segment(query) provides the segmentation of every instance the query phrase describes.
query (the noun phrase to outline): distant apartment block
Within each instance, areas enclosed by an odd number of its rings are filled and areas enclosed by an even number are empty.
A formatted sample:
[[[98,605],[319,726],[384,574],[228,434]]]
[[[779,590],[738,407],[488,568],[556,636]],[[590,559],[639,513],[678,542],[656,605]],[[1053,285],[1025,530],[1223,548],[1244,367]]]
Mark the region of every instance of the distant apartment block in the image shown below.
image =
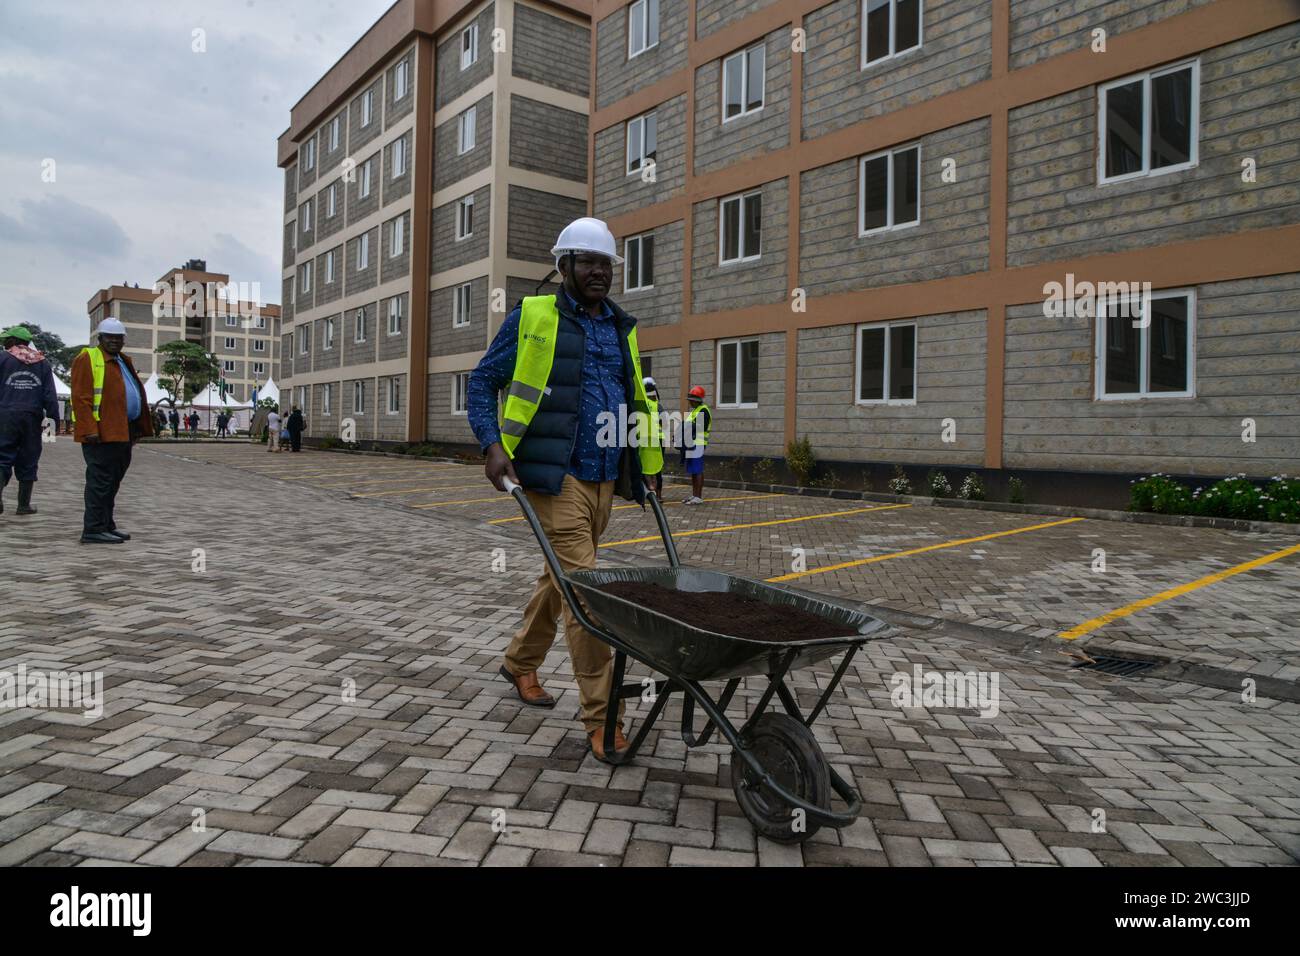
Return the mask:
[[[204,260],[193,259],[167,272],[148,288],[118,284],[98,291],[88,302],[89,341],[94,342],[94,331],[102,320],[111,316],[123,322],[127,330],[125,350],[143,378],[160,369],[155,351],[161,344],[182,339],[199,344],[216,357],[231,394],[239,401],[249,400],[253,390],[272,378],[279,380],[281,373],[281,307],[239,298],[240,286],[228,274],[208,271]]]
[[[303,409],[310,437],[351,435],[357,440],[471,442],[465,411],[465,381],[505,316],[552,268],[550,249],[562,225],[588,211],[589,2],[399,0],[292,108],[291,125],[279,139],[277,160],[285,172],[283,259],[283,396]]]
[[[615,298],[641,321],[640,345],[670,405],[693,383],[705,384],[714,415],[710,454],[781,457],[787,441],[807,434],[820,458],[844,462],[1090,473],[1294,474],[1300,460],[1300,7],[1293,3],[1191,0],[638,0],[596,3],[590,208],[610,222],[627,262],[615,277]],[[1055,310],[1046,300],[1058,285],[1084,304],[1089,286],[1109,292],[1099,307]],[[1135,320],[1127,311],[1148,282],[1151,306]]]

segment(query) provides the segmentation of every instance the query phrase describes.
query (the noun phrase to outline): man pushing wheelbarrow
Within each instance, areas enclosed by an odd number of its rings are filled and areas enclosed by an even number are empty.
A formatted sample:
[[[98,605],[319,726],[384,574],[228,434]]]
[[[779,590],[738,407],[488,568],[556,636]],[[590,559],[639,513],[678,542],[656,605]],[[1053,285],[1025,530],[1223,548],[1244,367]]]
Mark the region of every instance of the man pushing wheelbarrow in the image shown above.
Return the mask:
[[[468,382],[468,419],[486,457],[485,474],[498,490],[505,490],[507,480],[522,487],[564,572],[595,568],[598,542],[608,522],[614,496],[646,504],[646,478],[662,471],[662,449],[643,441],[637,448],[629,435],[610,436],[609,422],[634,424],[647,407],[636,337],[636,321],[608,298],[617,257],[613,234],[600,219],[580,218],[565,227],[552,250],[563,283],[559,294],[527,297],[507,318]],[[527,706],[554,707],[555,699],[542,688],[537,672],[556,637],[557,618],[564,612],[565,634],[581,704],[581,716],[596,759],[612,763],[630,747],[622,730],[623,706],[620,699],[612,754],[607,753],[604,733],[613,673],[612,648],[580,624],[551,572],[545,567],[524,610],[524,619],[506,651],[500,672]],[[498,422],[498,394],[507,392],[503,413]]]

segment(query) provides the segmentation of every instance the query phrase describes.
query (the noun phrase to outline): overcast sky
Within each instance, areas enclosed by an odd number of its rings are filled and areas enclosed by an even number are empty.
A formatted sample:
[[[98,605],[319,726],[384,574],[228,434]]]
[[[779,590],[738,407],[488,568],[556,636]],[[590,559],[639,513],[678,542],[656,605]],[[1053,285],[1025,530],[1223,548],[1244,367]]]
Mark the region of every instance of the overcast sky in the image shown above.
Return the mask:
[[[0,225],[0,324],[30,320],[78,345],[88,338],[86,302],[98,289],[125,281],[147,288],[168,269],[190,258],[206,259],[210,270],[229,273],[233,282],[261,282],[261,301],[279,303],[284,174],[276,166],[276,139],[288,125],[290,108],[393,2],[385,0],[0,0]],[[195,30],[203,29],[206,52],[195,52]],[[53,182],[44,179],[51,159]]]

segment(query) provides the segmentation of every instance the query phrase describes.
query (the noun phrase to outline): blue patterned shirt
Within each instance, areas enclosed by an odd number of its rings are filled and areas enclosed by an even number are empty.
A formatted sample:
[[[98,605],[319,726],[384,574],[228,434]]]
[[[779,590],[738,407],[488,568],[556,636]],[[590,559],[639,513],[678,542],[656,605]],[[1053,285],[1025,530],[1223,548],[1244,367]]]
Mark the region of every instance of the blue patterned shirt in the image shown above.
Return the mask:
[[[585,334],[580,415],[576,440],[568,472],[581,481],[617,480],[621,449],[618,445],[603,449],[597,445],[601,412],[610,411],[617,421],[619,406],[627,403],[622,352],[613,313],[607,302],[602,301],[600,314],[594,318],[566,292],[562,290],[571,311],[583,328]],[[483,450],[500,441],[497,395],[512,382],[516,359],[521,309],[517,308],[508,315],[493,342],[470,377],[467,389],[468,422]]]

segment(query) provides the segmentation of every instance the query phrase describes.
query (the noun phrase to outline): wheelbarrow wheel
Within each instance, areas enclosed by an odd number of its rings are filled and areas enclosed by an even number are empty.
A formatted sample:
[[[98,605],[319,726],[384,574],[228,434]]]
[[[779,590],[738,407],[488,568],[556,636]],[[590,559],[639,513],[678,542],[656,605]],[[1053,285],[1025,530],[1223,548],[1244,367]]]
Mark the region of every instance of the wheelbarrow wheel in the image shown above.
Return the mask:
[[[740,734],[743,744],[778,785],[788,792],[815,806],[829,809],[830,787],[829,767],[812,732],[800,721],[786,714],[768,713],[745,725]],[[819,830],[820,826],[772,791],[750,767],[738,751],[733,749],[731,764],[732,787],[742,811],[757,831],[772,841],[787,844],[802,843]]]

